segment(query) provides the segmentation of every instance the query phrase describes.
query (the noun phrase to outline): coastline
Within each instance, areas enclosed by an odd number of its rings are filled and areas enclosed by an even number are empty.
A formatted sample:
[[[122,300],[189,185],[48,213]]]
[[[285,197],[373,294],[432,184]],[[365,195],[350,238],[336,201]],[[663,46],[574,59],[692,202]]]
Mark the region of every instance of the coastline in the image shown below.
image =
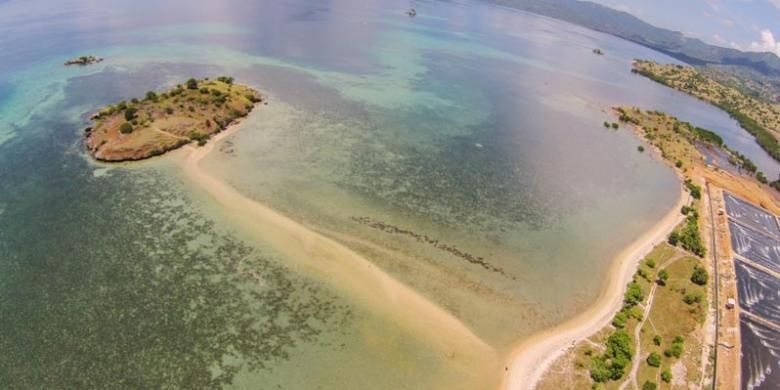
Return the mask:
[[[666,213],[662,219],[618,254],[609,269],[606,283],[595,302],[583,312],[568,321],[529,337],[512,350],[505,365],[506,369],[500,388],[507,390],[533,389],[550,366],[576,343],[594,334],[609,323],[622,306],[625,288],[632,278],[639,261],[652,251],[656,245],[666,240],[668,235],[684,218],[679,209],[689,201],[689,195],[680,184],[680,197],[674,206]]]
[[[188,145],[182,148],[183,155],[179,156],[181,169],[188,180],[207,195],[209,200],[219,205],[229,219],[254,236],[267,242],[291,261],[292,266],[320,278],[337,290],[345,292],[359,304],[377,312],[415,336],[429,343],[449,359],[455,359],[465,369],[494,377],[501,360],[495,349],[483,341],[455,316],[377,267],[369,260],[336,241],[318,233],[263,204],[246,197],[237,190],[200,169],[199,164],[221,141],[237,132],[244,121],[237,121],[214,137],[202,147]]]

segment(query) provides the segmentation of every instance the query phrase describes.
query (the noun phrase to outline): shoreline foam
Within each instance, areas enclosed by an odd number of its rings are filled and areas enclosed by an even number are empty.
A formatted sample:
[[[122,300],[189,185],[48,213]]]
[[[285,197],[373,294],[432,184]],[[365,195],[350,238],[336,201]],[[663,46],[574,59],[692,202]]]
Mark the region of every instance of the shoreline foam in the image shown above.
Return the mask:
[[[550,366],[573,346],[580,341],[594,334],[608,324],[620,309],[625,289],[632,277],[639,262],[658,244],[665,241],[667,235],[683,220],[684,216],[678,210],[689,201],[689,196],[680,185],[680,196],[677,203],[664,216],[661,220],[617,255],[609,270],[606,283],[595,302],[583,312],[571,319],[552,328],[544,330],[523,340],[519,345],[512,350],[505,366],[505,374],[500,387],[507,390],[534,389]]]

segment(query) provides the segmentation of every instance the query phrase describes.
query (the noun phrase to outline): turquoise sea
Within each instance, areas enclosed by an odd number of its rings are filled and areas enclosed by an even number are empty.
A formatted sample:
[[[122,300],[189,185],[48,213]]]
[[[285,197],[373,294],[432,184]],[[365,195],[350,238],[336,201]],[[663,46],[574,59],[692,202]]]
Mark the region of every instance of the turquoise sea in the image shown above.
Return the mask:
[[[724,112],[630,73],[632,58],[675,61],[642,47],[564,23],[476,1],[391,2],[386,0],[165,2],[0,0],[0,299],[0,388],[109,388],[384,389],[417,388],[479,389],[495,387],[502,377],[504,355],[522,338],[570,318],[594,301],[616,254],[661,218],[677,200],[679,185],[671,169],[636,149],[641,142],[629,130],[606,130],[601,123],[614,120],[609,107],[627,104],[666,111],[723,135],[729,145],[751,157],[772,178],[780,170]],[[441,350],[398,318],[385,316],[386,309],[415,312],[392,301],[369,300],[338,284],[334,275],[307,267],[318,258],[295,259],[276,243],[251,232],[186,175],[176,154],[135,164],[107,165],[90,161],[81,144],[89,114],[105,104],[176,85],[189,78],[229,75],[260,90],[270,98],[201,163],[203,169],[248,197],[287,216],[308,229],[344,245],[454,317],[489,347],[490,352],[456,353]],[[93,53],[106,61],[87,67],[63,67],[65,59]],[[403,14],[412,5],[418,10],[415,19]],[[606,55],[591,54],[598,46]]]

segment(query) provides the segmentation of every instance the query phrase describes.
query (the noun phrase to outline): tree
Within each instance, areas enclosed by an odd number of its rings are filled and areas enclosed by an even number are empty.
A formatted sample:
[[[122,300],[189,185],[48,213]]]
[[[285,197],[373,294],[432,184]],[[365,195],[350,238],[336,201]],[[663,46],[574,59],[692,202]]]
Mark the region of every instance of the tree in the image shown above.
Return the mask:
[[[677,246],[677,245],[679,241],[679,234],[677,231],[673,231],[669,236],[668,239],[668,243],[673,246]]]
[[[660,367],[661,361],[661,357],[658,353],[654,352],[651,352],[648,356],[646,360],[647,364],[652,367]]]
[[[654,259],[648,259],[646,262],[647,266],[650,268],[655,268],[656,264]]]
[[[624,297],[624,303],[628,306],[632,307],[641,302],[644,297],[641,287],[638,283],[634,282],[628,283],[628,287]]]
[[[656,346],[660,346],[662,341],[662,337],[661,339],[660,335],[657,335],[653,337],[653,342]]]
[[[756,178],[759,182],[763,184],[767,184],[768,183],[768,179],[766,177],[763,172],[759,171],[756,174]]]
[[[592,359],[590,373],[592,378],[595,382],[600,383],[606,382],[610,379],[611,373],[610,369],[606,361],[603,357],[596,357]]]
[[[643,390],[655,390],[657,389],[657,385],[653,382],[647,381],[643,384],[642,389]]]
[[[131,121],[136,118],[137,109],[134,107],[127,107],[124,113],[124,117],[127,121]]]
[[[129,134],[133,132],[133,126],[128,122],[124,122],[120,127],[120,132],[123,134]]]
[[[670,383],[673,377],[672,376],[671,372],[667,369],[666,369],[662,371],[661,375],[661,379],[666,383]]]
[[[708,280],[708,275],[707,270],[697,264],[694,269],[690,280],[694,283],[701,286],[705,286]]]
[[[194,78],[190,78],[186,83],[187,89],[194,90],[198,88],[198,82]]]
[[[147,100],[155,102],[157,101],[157,94],[153,91],[147,91],[145,97],[146,95],[146,100]]]

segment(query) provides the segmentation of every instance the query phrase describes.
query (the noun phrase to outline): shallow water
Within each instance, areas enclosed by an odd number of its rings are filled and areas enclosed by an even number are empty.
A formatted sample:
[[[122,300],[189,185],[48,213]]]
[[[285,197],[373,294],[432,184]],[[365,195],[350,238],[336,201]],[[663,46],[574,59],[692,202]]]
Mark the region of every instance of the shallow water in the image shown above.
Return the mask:
[[[680,188],[671,170],[635,149],[640,143],[631,132],[603,129],[611,105],[628,104],[664,110],[716,130],[740,135],[730,118],[706,105],[629,73],[631,58],[671,59],[626,42],[544,18],[472,2],[434,2],[417,5],[418,17],[410,20],[395,3],[354,1],[226,2],[190,7],[188,2],[86,2],[68,0],[51,9],[45,1],[0,2],[0,49],[9,56],[0,66],[0,348],[0,387],[97,387],[113,382],[127,387],[348,388],[490,388],[501,379],[500,357],[519,339],[574,315],[595,299],[612,258],[674,205]],[[176,156],[132,165],[105,166],[88,161],[79,141],[88,113],[105,104],[197,77],[230,74],[269,95],[270,99],[201,164],[207,172],[319,234],[343,244],[452,315],[496,351],[494,355],[465,356],[445,353],[398,321],[383,315],[394,303],[366,300],[335,284],[327,273],[314,272],[300,259],[249,231],[183,175]],[[82,53],[106,57],[104,64],[66,69],[61,62]],[[606,57],[591,54],[592,47],[605,49]]]

